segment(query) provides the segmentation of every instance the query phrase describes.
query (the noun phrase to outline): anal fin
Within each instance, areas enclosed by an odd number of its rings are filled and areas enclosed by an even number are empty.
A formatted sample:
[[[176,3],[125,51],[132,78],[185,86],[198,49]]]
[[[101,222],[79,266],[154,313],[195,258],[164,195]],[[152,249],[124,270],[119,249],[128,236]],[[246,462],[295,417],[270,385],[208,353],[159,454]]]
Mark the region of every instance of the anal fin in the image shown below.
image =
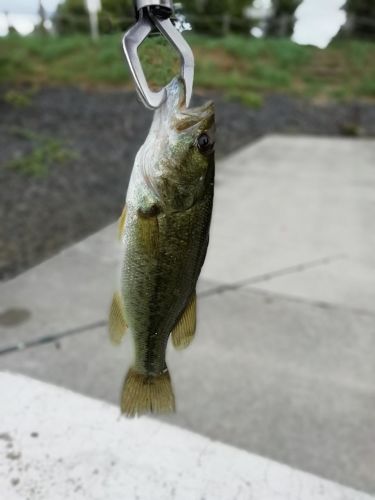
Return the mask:
[[[112,302],[110,307],[109,320],[109,335],[112,343],[118,345],[121,341],[123,337],[126,332],[128,326],[126,322],[124,313],[123,308],[122,300],[119,292],[115,292],[113,296]]]
[[[194,292],[191,297],[183,313],[178,322],[174,328],[172,332],[172,340],[173,344],[176,349],[183,349],[189,346],[193,339],[195,334],[196,326],[196,292]]]

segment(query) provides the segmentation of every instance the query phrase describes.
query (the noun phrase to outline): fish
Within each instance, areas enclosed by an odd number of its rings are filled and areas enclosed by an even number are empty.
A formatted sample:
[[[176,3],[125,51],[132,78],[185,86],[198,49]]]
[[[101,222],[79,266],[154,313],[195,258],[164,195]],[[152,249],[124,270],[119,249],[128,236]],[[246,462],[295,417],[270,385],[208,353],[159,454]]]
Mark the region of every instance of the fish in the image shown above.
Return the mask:
[[[128,417],[151,413],[166,413],[175,411],[175,399],[170,376],[166,362],[166,349],[170,336],[175,349],[185,349],[193,340],[196,328],[196,285],[207,251],[214,194],[215,160],[215,113],[213,101],[196,108],[185,108],[185,86],[182,77],[177,77],[167,86],[165,102],[155,111],[149,134],[136,156],[128,187],[124,208],[119,220],[119,229],[121,269],[118,287],[113,296],[109,316],[109,334],[113,343],[119,344],[127,331],[131,334],[134,346],[134,361],[125,378],[121,395],[121,413]]]

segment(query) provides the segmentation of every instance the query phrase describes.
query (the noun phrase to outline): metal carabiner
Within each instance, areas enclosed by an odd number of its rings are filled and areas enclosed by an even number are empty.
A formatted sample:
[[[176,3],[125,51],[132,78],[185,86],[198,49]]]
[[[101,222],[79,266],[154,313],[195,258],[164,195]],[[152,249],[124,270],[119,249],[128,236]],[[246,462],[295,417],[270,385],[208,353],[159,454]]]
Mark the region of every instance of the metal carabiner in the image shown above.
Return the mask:
[[[181,75],[185,82],[186,94],[186,107],[189,106],[192,95],[194,75],[194,57],[190,47],[181,34],[175,27],[170,19],[173,14],[173,4],[172,0],[134,0],[136,11],[137,22],[125,34],[123,38],[123,49],[138,91],[140,97],[145,106],[151,109],[158,109],[166,98],[166,90],[163,88],[156,92],[151,90],[147,83],[138,54],[138,48],[151,32],[156,29],[160,33],[172,44],[179,54],[181,59]]]

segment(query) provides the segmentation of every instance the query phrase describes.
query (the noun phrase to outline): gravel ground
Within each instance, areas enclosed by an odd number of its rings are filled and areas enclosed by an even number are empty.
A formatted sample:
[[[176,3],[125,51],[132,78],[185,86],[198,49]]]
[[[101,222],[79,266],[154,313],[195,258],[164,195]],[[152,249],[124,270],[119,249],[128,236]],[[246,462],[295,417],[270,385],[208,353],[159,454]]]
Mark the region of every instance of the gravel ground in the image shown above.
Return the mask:
[[[0,279],[8,279],[52,255],[62,248],[94,232],[117,218],[121,212],[127,185],[135,154],[144,139],[153,114],[139,104],[133,92],[119,91],[88,91],[65,87],[40,89],[33,97],[31,104],[23,108],[8,104],[2,97],[7,89],[0,90]],[[258,109],[247,108],[239,103],[225,101],[219,95],[209,95],[215,100],[217,108],[217,154],[219,158],[245,145],[267,133],[338,135],[346,134],[375,137],[375,103],[328,104],[314,104],[280,95],[272,95],[265,99],[264,105]],[[62,165],[54,165],[47,175],[36,177],[5,168],[6,164],[30,150],[30,141],[14,132],[15,127],[60,140],[66,149],[74,152],[74,157]]]

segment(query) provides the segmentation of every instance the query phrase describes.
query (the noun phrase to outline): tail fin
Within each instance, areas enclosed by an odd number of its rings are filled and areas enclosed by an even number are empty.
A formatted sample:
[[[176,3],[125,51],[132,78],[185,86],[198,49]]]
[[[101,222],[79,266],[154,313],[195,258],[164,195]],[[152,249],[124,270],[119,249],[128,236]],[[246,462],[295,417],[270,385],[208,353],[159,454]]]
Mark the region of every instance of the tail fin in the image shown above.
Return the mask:
[[[145,375],[138,372],[132,368],[130,368],[124,382],[121,398],[121,409],[122,413],[129,417],[150,413],[167,413],[175,411],[175,401],[168,370],[157,376]]]

